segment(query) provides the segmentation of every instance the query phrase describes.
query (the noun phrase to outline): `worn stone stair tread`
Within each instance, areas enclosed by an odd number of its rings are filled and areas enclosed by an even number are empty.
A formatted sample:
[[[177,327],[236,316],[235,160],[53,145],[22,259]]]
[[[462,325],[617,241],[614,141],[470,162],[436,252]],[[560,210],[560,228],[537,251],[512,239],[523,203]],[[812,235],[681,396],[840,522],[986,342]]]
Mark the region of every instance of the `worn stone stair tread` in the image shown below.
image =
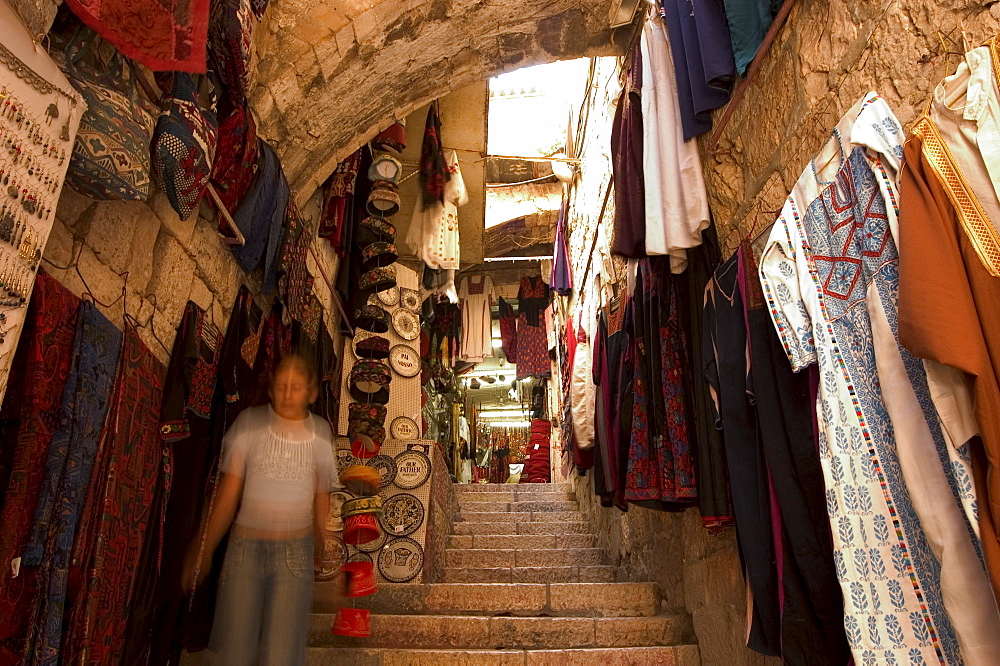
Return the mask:
[[[446,549],[445,562],[448,567],[501,567],[506,566],[518,568],[527,567],[597,565],[605,564],[603,550],[596,548],[576,548],[510,549],[485,548],[487,549]]]
[[[461,521],[454,523],[454,531],[455,535],[480,534],[488,535],[541,534],[591,534],[590,527],[586,522],[578,521],[552,522],[540,522],[534,523],[526,521],[517,522],[477,521]]]
[[[371,615],[371,637],[360,639],[334,635],[330,631],[334,618],[333,614],[312,615],[310,626],[310,644],[316,646],[359,646],[389,648],[441,649],[536,649],[667,646],[683,642],[685,625],[682,620],[673,616],[606,618],[519,617],[477,616]]]
[[[542,493],[532,492],[502,491],[495,492],[470,492],[460,493],[456,496],[461,504],[483,502],[503,501],[507,502],[522,501],[578,501],[575,492],[546,492]]]
[[[449,583],[503,582],[520,583],[585,582],[615,582],[614,568],[606,565],[588,566],[528,567],[449,567],[444,569],[442,582]]]
[[[544,650],[462,650],[367,648],[334,648],[312,647],[308,649],[306,663],[310,666],[563,666],[701,666],[698,647],[694,645],[681,646]]]
[[[551,549],[574,548],[595,548],[595,539],[593,535],[587,534],[561,534],[535,535],[523,534],[477,535],[450,535],[446,541],[446,548],[451,549]]]
[[[493,501],[480,501],[460,502],[461,513],[504,512],[580,511],[579,503],[574,500],[510,500],[504,499]]]
[[[460,493],[481,492],[494,492],[507,491],[536,493],[543,494],[553,492],[574,492],[571,483],[556,483],[554,484],[457,484],[453,487]]]
[[[488,511],[471,511],[464,508],[461,512],[461,522],[471,521],[480,522],[583,522],[583,514],[578,511]]]

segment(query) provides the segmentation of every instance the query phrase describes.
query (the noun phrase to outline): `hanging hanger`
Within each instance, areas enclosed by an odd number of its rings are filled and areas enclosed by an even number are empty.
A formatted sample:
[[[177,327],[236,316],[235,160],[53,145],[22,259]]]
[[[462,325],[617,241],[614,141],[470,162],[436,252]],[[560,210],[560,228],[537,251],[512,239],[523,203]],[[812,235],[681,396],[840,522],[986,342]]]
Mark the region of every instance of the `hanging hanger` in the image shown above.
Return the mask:
[[[244,246],[247,241],[221,200],[212,184],[208,182],[206,189],[215,206],[219,212],[221,220],[224,222],[224,226],[232,233],[232,237],[219,233],[224,244],[231,245]]]

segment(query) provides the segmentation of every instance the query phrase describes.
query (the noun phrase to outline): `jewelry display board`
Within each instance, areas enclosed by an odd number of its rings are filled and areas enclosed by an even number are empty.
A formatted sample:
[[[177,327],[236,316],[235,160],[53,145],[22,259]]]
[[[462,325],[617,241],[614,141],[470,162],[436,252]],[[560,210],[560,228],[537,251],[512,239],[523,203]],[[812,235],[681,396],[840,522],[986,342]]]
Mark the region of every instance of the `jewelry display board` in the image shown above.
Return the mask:
[[[349,560],[368,555],[373,562],[379,586],[394,584],[417,584],[423,581],[423,565],[427,526],[430,514],[430,495],[432,474],[428,473],[422,483],[414,487],[399,487],[394,481],[379,490],[383,507],[389,506],[392,515],[383,514],[379,521],[382,536],[375,542],[359,546],[347,546]],[[409,440],[387,439],[379,450],[379,454],[405,463],[407,456],[399,457],[406,452],[414,450],[427,454],[422,459],[430,460],[429,452],[434,443],[427,440]],[[350,444],[347,438],[340,436],[337,440],[338,460],[342,458],[342,452],[349,451]],[[403,486],[410,486],[410,482],[404,481]],[[336,523],[336,519],[331,519],[330,524]],[[406,479],[413,480],[412,474]],[[398,534],[393,532],[398,528]]]
[[[389,388],[389,399],[384,426],[388,429],[393,420],[401,416],[408,417],[421,424],[421,396],[420,373],[418,369],[412,376],[405,376],[393,369]],[[348,408],[351,401],[348,380],[349,374],[359,357],[354,353],[353,344],[344,345],[345,360],[342,366],[342,382],[341,395],[348,398],[341,400],[340,409],[339,433],[346,433],[348,429]],[[417,272],[400,264],[395,262],[397,283],[400,288],[416,291],[419,285]],[[419,354],[419,331],[416,340],[405,340],[390,323],[388,332],[377,335],[388,339],[390,348],[405,345],[412,348]],[[403,306],[399,301],[394,305],[387,305],[379,299],[377,294],[373,294],[368,302],[377,304],[388,312],[391,320],[393,314]],[[356,330],[356,336],[361,338],[373,335],[363,330]],[[382,362],[392,368],[391,360],[387,359]],[[404,368],[404,372],[410,371]]]
[[[0,2],[0,25],[4,26],[0,43],[0,351],[0,400],[5,393],[12,359],[19,340],[38,267],[52,226],[80,120],[87,105],[42,47],[36,44],[8,3]]]

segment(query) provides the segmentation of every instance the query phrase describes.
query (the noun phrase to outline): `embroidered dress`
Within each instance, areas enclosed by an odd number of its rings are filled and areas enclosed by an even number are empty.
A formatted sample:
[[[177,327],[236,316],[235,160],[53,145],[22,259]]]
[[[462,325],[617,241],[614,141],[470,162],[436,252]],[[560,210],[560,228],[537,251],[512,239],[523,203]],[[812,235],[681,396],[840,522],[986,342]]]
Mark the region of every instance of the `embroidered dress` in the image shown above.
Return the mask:
[[[834,560],[845,601],[845,630],[856,661],[860,663],[959,663],[959,644],[968,645],[987,618],[968,616],[990,588],[973,544],[973,533],[960,507],[960,477],[950,464],[921,363],[899,347],[896,335],[897,253],[891,232],[898,200],[895,179],[902,151],[900,126],[883,100],[871,92],[842,118],[825,147],[798,180],[771,234],[761,264],[761,280],[775,326],[795,371],[817,362],[821,376],[817,406],[821,457],[835,549]]]
[[[549,287],[538,277],[527,277],[522,279],[518,295],[517,358],[517,378],[522,379],[529,376],[548,376],[551,372],[547,336],[542,314],[549,300]]]
[[[494,355],[492,344],[492,325],[491,306],[496,301],[492,279],[488,276],[481,275],[464,278],[459,292],[462,315],[462,336],[459,359],[471,362],[482,362],[484,357],[490,357]]]
[[[79,534],[73,549],[73,564],[70,575],[80,575],[81,586],[75,596],[69,620],[70,628],[63,645],[62,663],[117,664],[121,659],[133,583],[146,531],[150,526],[150,511],[155,483],[162,461],[159,419],[164,369],[142,342],[133,326],[126,324],[123,347],[107,419],[92,472]]]
[[[468,203],[469,198],[459,167],[457,153],[453,150],[447,150],[445,156],[449,178],[443,184],[443,200],[427,204],[425,199],[417,199],[406,241],[426,265],[434,269],[458,270],[460,260],[460,244],[458,214],[458,207]]]
[[[61,424],[64,386],[70,373],[73,356],[73,339],[80,300],[42,271],[36,278],[33,293],[19,347],[19,354],[24,356],[25,375],[20,416],[20,425],[14,442],[4,442],[14,449],[11,473],[0,513],[0,557],[3,564],[0,574],[0,662],[18,663],[23,647],[25,633],[31,625],[30,614],[35,592],[35,572],[24,568],[15,579],[12,575],[12,562],[21,554],[21,547],[30,530],[40,494],[44,496],[43,481],[47,475],[46,456]],[[44,588],[44,581],[38,581],[39,588]],[[8,391],[8,401],[15,397]]]

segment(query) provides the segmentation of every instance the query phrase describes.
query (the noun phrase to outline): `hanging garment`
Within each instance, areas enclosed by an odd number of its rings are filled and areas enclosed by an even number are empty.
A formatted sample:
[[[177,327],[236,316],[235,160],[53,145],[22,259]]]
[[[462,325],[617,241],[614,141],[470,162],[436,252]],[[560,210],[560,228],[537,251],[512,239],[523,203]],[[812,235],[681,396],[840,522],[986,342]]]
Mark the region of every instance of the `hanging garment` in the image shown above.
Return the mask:
[[[319,395],[312,408],[315,413],[325,419],[335,434],[337,434],[337,424],[339,420],[340,372],[340,362],[335,349],[333,340],[327,330],[325,317],[321,318],[315,359],[320,382],[320,390]]]
[[[438,103],[434,102],[430,105],[426,118],[419,168],[419,178],[421,189],[421,196],[418,205],[419,209],[429,209],[438,204],[444,204],[446,196],[446,184],[450,181],[451,175],[449,168],[449,162],[443,148]]]
[[[649,508],[677,508],[691,503],[696,494],[693,460],[688,449],[687,425],[681,361],[684,345],[677,320],[676,299],[671,282],[663,282],[663,277],[670,275],[666,261],[644,259],[639,262],[639,274],[636,287],[633,328],[636,341],[633,388],[635,392],[625,499]]]
[[[443,185],[442,199],[428,205],[425,200],[419,199],[416,203],[407,236],[407,243],[424,263],[434,269],[458,270],[460,261],[460,240],[458,216],[458,207],[467,204],[469,199],[460,170],[457,154],[453,149],[445,152],[446,164],[446,172],[449,177]]]
[[[725,9],[730,35],[736,70],[740,76],[745,76],[748,67],[753,60],[781,5],[782,0],[724,0]]]
[[[611,152],[614,189],[614,231],[611,243],[611,252],[628,257],[645,257],[645,203],[643,168],[643,125],[641,91],[643,77],[640,45],[636,41],[628,55],[628,66],[622,91],[617,103],[611,131]]]
[[[343,229],[353,224],[353,198],[362,156],[363,149],[359,149],[337,165],[334,171],[322,186],[322,200],[320,217],[317,236],[326,238],[339,256],[343,257],[346,250],[343,240]]]
[[[485,358],[494,356],[492,342],[492,322],[491,307],[496,299],[492,279],[486,275],[463,277],[459,294],[462,315],[460,352],[458,358],[464,361],[479,363]]]
[[[562,204],[556,226],[555,238],[553,245],[554,251],[550,281],[551,288],[559,295],[568,295],[572,293],[573,285],[570,261],[565,233],[566,217],[568,213],[568,201],[564,200]]]
[[[730,37],[722,0],[662,0],[662,9],[669,36],[677,83],[678,96],[685,141],[708,131],[712,128],[712,111],[729,101],[731,87],[735,76],[735,67]]]
[[[687,412],[689,446],[696,458],[698,504],[702,522],[705,528],[714,533],[734,524],[724,447],[714,416],[715,409],[708,385],[704,380],[706,360],[715,356],[711,352],[706,355],[704,344],[703,318],[705,286],[709,283],[721,259],[714,224],[703,232],[704,243],[688,252],[688,269],[683,273],[670,279],[675,282],[678,301],[678,318],[683,338],[687,341],[688,351],[682,359],[682,373]]]
[[[662,20],[658,17],[650,17],[643,25],[640,43],[642,58],[642,76],[643,160],[645,227],[645,252],[649,255],[670,255],[670,271],[681,274],[687,266],[687,249],[701,244],[702,230],[709,226],[709,209],[701,162],[696,141],[684,139],[670,44]]]
[[[550,375],[551,369],[548,351],[548,342],[542,314],[549,302],[549,287],[538,277],[526,277],[521,280],[518,296],[517,357],[517,380],[530,376],[541,377]]]
[[[61,660],[60,646],[64,639],[67,599],[73,584],[70,577],[71,559],[93,475],[92,471],[109,409],[122,340],[122,333],[88,301],[80,305],[73,351],[73,361],[64,391],[58,429],[53,437],[53,451],[62,462],[46,470],[55,472],[45,487],[52,500],[41,504],[52,505],[47,517],[40,511],[31,539],[26,546],[26,561],[39,568],[39,585],[41,596],[31,618],[33,629],[26,644],[35,664],[56,664]]]
[[[192,302],[188,302],[178,330],[165,380],[160,418],[160,431],[165,457],[163,474],[160,480],[162,515],[154,514],[154,524],[147,534],[141,569],[135,585],[135,601],[130,609],[128,630],[122,663],[162,665],[171,660],[178,635],[184,594],[180,586],[182,567],[188,546],[197,535],[204,504],[206,483],[214,461],[212,448],[206,445],[211,435],[212,402],[218,380],[218,361],[223,341],[221,332],[209,321],[205,312]]]
[[[747,356],[747,335],[744,305],[738,286],[738,255],[734,255],[719,266],[712,281],[706,286],[704,311],[706,378],[714,393],[715,404],[724,442],[738,539],[748,594],[748,647],[763,654],[781,656],[779,588],[775,546],[772,536],[771,500],[765,460],[753,402],[754,387]]]
[[[69,7],[85,23],[94,29],[124,55],[155,71],[172,71],[205,73],[206,67],[209,15],[209,0],[177,0],[137,3],[121,0],[105,0],[82,2],[78,0],[68,0]]]
[[[994,313],[1000,297],[1000,244],[996,241],[1000,215],[998,147],[1000,143],[998,96],[1000,45],[996,37],[986,46],[971,50],[954,75],[943,80],[937,88],[928,114],[918,119],[907,142],[900,180],[899,251],[899,331],[902,344],[916,355],[963,372],[958,382],[930,387],[951,444],[948,453],[972,458],[979,493],[978,524],[994,593],[1000,599],[1000,381],[1000,325]],[[967,381],[973,386],[976,423],[968,421],[960,407],[946,408],[939,396],[951,394],[956,400],[968,393]],[[934,280],[927,280],[927,266],[934,266]],[[972,493],[963,493],[963,499],[975,497]]]
[[[279,297],[292,318],[302,324],[307,335],[314,340],[318,334],[319,318],[319,303],[313,294],[314,276],[308,271],[307,256],[313,242],[313,236],[293,200],[289,199],[285,220],[286,230],[283,247],[280,254],[276,279]]]
[[[573,356],[571,371],[570,402],[573,424],[575,446],[582,452],[586,452],[586,463],[578,459],[577,464],[581,469],[587,469],[593,465],[593,449],[595,445],[595,429],[596,387],[594,379],[594,366],[593,362],[594,352],[590,339],[582,322],[574,330],[567,322],[568,334],[576,337],[576,350]],[[583,308],[582,321],[588,321],[593,318],[594,313],[593,309]],[[591,295],[590,302],[596,297]]]
[[[517,315],[511,305],[502,298],[499,298],[498,303],[499,325],[503,351],[509,363],[516,364],[517,360]]]
[[[902,130],[883,99],[870,92],[843,117],[829,140],[797,182],[770,237],[761,264],[761,280],[775,326],[795,371],[817,362],[821,375],[817,408],[828,508],[835,545],[834,557],[845,601],[845,627],[855,660],[922,659],[978,663],[977,653],[999,637],[997,613],[971,530],[959,503],[963,470],[955,470],[949,458],[922,364],[899,346],[895,329],[898,280],[896,247],[891,230],[897,215],[896,175],[902,153]]]
[[[778,518],[772,528],[777,534],[776,545],[780,554],[778,576],[781,586],[781,651],[783,659],[790,664],[824,664],[838,666],[849,663],[851,656],[844,629],[842,596],[836,576],[829,522],[826,512],[824,483],[813,426],[814,400],[810,393],[810,376],[804,372],[794,373],[788,364],[766,308],[752,249],[746,244],[740,248],[739,285],[746,313],[757,422]]]
[[[0,515],[0,570],[0,664],[17,664],[24,656],[25,640],[39,594],[45,594],[44,573],[22,565],[22,546],[31,533],[37,506],[48,520],[52,515],[48,457],[60,458],[65,448],[62,438],[51,445],[63,426],[65,400],[64,389],[73,370],[76,353],[74,334],[77,327],[80,300],[45,272],[41,271],[37,275],[16,355],[23,358],[24,376],[19,427],[3,445],[14,449],[11,472]],[[106,399],[107,391],[94,396],[95,401]],[[6,401],[13,399],[8,390]]]
[[[70,568],[70,590],[67,598],[69,629],[64,641],[61,657],[65,663],[118,663],[121,658],[133,584],[146,530],[152,528],[150,511],[157,478],[161,471],[162,447],[159,430],[159,419],[164,369],[142,342],[134,326],[126,322],[122,349],[105,424],[92,470]]]

